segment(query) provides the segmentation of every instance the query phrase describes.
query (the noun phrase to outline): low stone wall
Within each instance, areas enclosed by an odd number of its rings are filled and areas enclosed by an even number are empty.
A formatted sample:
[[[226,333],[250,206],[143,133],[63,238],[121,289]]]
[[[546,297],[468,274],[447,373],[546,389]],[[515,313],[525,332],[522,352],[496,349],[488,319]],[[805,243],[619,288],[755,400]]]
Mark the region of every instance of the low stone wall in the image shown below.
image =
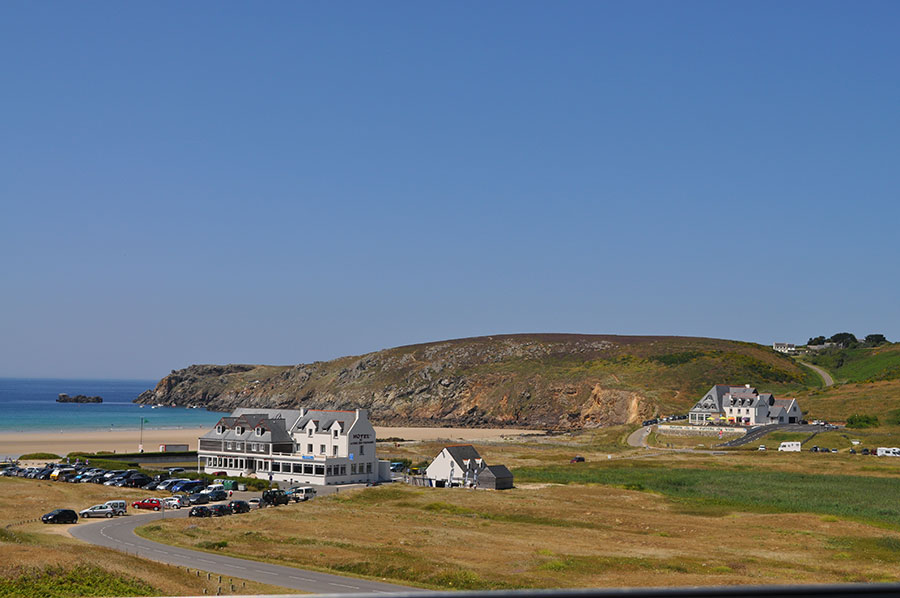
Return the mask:
[[[749,429],[745,428],[724,426],[698,426],[680,425],[660,424],[658,427],[658,433],[662,435],[683,436],[703,436],[718,437],[720,434],[725,435],[745,435]]]

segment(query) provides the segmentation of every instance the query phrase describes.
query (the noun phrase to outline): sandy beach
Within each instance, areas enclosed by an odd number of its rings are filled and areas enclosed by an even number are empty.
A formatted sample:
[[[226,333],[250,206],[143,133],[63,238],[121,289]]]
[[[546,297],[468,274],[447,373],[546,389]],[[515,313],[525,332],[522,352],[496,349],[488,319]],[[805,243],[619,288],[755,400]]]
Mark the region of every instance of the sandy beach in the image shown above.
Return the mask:
[[[138,451],[141,435],[139,430],[124,430],[120,429],[72,432],[61,431],[35,432],[14,432],[0,433],[0,459],[38,452],[48,452],[63,456],[71,452],[79,451],[92,452],[97,451],[134,452]],[[375,427],[377,438],[400,438],[406,440],[429,440],[444,439],[455,441],[499,440],[504,437],[543,433],[535,430],[506,429],[428,428],[412,427]],[[206,427],[174,429],[143,429],[144,452],[158,452],[160,444],[188,444],[191,450],[196,450],[198,437],[208,431]]]

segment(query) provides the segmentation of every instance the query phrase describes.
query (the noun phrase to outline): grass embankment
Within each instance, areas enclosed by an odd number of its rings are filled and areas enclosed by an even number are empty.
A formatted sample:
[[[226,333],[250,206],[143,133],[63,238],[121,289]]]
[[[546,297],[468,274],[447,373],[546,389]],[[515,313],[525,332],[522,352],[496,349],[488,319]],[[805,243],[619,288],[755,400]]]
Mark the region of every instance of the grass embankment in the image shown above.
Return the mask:
[[[832,422],[845,422],[853,414],[877,415],[881,424],[900,425],[900,379],[870,383],[858,383],[837,385],[826,389],[798,392],[796,396],[806,419],[821,419]]]
[[[40,516],[55,508],[71,508],[77,511],[113,498],[120,498],[130,502],[147,495],[147,491],[106,487],[93,484],[72,484],[15,478],[0,477],[0,575],[0,597],[45,597],[186,595],[248,593],[287,593],[285,589],[235,579],[238,588],[232,593],[229,585],[220,585],[215,577],[211,580],[186,570],[135,557],[109,549],[88,545],[74,539],[65,532],[71,525],[44,525],[39,522]],[[88,525],[82,522],[74,525]]]
[[[831,373],[836,382],[873,382],[900,379],[900,343],[895,343],[873,348],[834,349],[803,357],[809,362],[822,367]]]
[[[900,509],[894,502],[900,479],[825,475],[798,478],[785,472],[768,473],[768,463],[797,467],[788,459],[759,459],[738,452],[727,457],[683,455],[625,468],[620,460],[607,467],[589,463],[517,469],[517,489],[499,492],[407,487],[399,484],[349,491],[299,504],[213,521],[168,520],[139,530],[142,535],[159,541],[241,557],[390,580],[396,583],[446,589],[485,589],[774,583],[818,583],[848,581],[897,581],[900,545]],[[532,445],[508,446],[504,463],[527,456]],[[790,497],[799,480],[799,495]]]
[[[900,506],[895,499],[900,493],[900,478],[876,478],[864,476],[812,474],[745,470],[737,471],[666,467],[643,464],[636,467],[617,467],[600,465],[572,468],[520,468],[514,471],[519,481],[570,484],[600,484],[659,493],[672,498],[691,501],[683,504],[713,512],[733,509],[756,512],[816,513],[837,516],[900,529]]]

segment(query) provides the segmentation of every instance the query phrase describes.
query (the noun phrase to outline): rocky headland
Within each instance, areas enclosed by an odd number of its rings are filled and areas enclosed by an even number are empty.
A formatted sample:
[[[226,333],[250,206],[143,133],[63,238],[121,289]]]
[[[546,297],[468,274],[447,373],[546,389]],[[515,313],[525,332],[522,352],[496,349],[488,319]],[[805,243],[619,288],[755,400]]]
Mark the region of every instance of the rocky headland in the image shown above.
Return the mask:
[[[256,365],[195,365],[173,372],[134,401],[138,403],[204,407],[225,412],[237,407],[346,409],[369,408],[371,420],[382,425],[505,427],[566,430],[635,422],[659,413],[685,412],[708,387],[715,383],[752,383],[771,392],[780,388],[802,388],[810,384],[812,373],[767,347],[745,342],[687,337],[632,337],[603,335],[527,334],[470,338],[407,346],[321,362],[282,366]]]

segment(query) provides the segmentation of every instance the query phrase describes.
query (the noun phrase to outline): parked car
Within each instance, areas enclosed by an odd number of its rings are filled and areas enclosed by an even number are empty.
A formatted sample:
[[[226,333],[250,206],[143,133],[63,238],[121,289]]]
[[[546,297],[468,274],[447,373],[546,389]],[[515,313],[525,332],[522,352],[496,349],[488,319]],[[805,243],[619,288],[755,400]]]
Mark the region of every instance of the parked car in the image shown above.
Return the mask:
[[[155,511],[159,511],[160,509],[164,508],[164,503],[160,499],[156,498],[146,498],[141,500],[135,501],[132,503],[132,507],[136,509],[150,509]]]
[[[78,519],[78,516],[74,510],[68,509],[55,509],[41,517],[41,521],[46,524],[49,523],[76,523]]]
[[[191,505],[202,505],[210,503],[210,498],[208,494],[197,493],[190,496],[189,501]]]
[[[766,445],[759,445],[757,450],[760,451],[766,451]]]
[[[570,461],[570,463],[578,463],[585,462],[585,458],[582,456],[574,456]]]
[[[209,508],[205,506],[195,506],[191,508],[188,514],[189,517],[210,517],[212,514]]]
[[[184,471],[186,470],[182,467],[171,467],[166,470],[171,474],[180,473],[186,472]]]
[[[179,483],[184,482],[189,482],[190,480],[183,478],[171,478],[162,481],[158,485],[156,489],[158,490],[171,491],[174,486]]]
[[[286,492],[289,498],[295,502],[305,501],[315,497],[316,495],[316,489],[308,486],[296,486],[288,489]]]
[[[111,518],[115,515],[113,508],[105,504],[98,505],[95,505],[79,512],[79,516],[82,518],[100,517]]]
[[[127,502],[123,500],[119,499],[113,499],[115,500],[110,500],[103,504],[111,507],[114,511],[114,515],[125,515],[127,512]]]
[[[268,506],[286,505],[290,501],[287,495],[283,490],[275,489],[267,490],[262,493],[261,502],[261,506],[264,504]]]
[[[242,500],[231,500],[228,504],[234,514],[243,513],[249,512],[251,508],[249,502]]]
[[[223,501],[228,499],[228,493],[223,490],[215,490],[206,494],[209,498],[211,502]]]
[[[211,505],[208,507],[210,511],[212,516],[217,517],[228,515],[232,515],[233,512],[230,506],[226,504],[217,504],[215,505]]]
[[[140,476],[136,476],[126,479],[124,486],[127,487],[139,488],[144,486],[153,481],[147,475],[142,475]]]
[[[252,509],[258,509],[262,507],[262,502],[260,498],[259,497],[255,497],[248,500],[248,506]]]
[[[179,496],[170,496],[163,499],[163,504],[165,504],[167,509],[179,509],[182,507],[186,507],[189,503],[183,498]]]

